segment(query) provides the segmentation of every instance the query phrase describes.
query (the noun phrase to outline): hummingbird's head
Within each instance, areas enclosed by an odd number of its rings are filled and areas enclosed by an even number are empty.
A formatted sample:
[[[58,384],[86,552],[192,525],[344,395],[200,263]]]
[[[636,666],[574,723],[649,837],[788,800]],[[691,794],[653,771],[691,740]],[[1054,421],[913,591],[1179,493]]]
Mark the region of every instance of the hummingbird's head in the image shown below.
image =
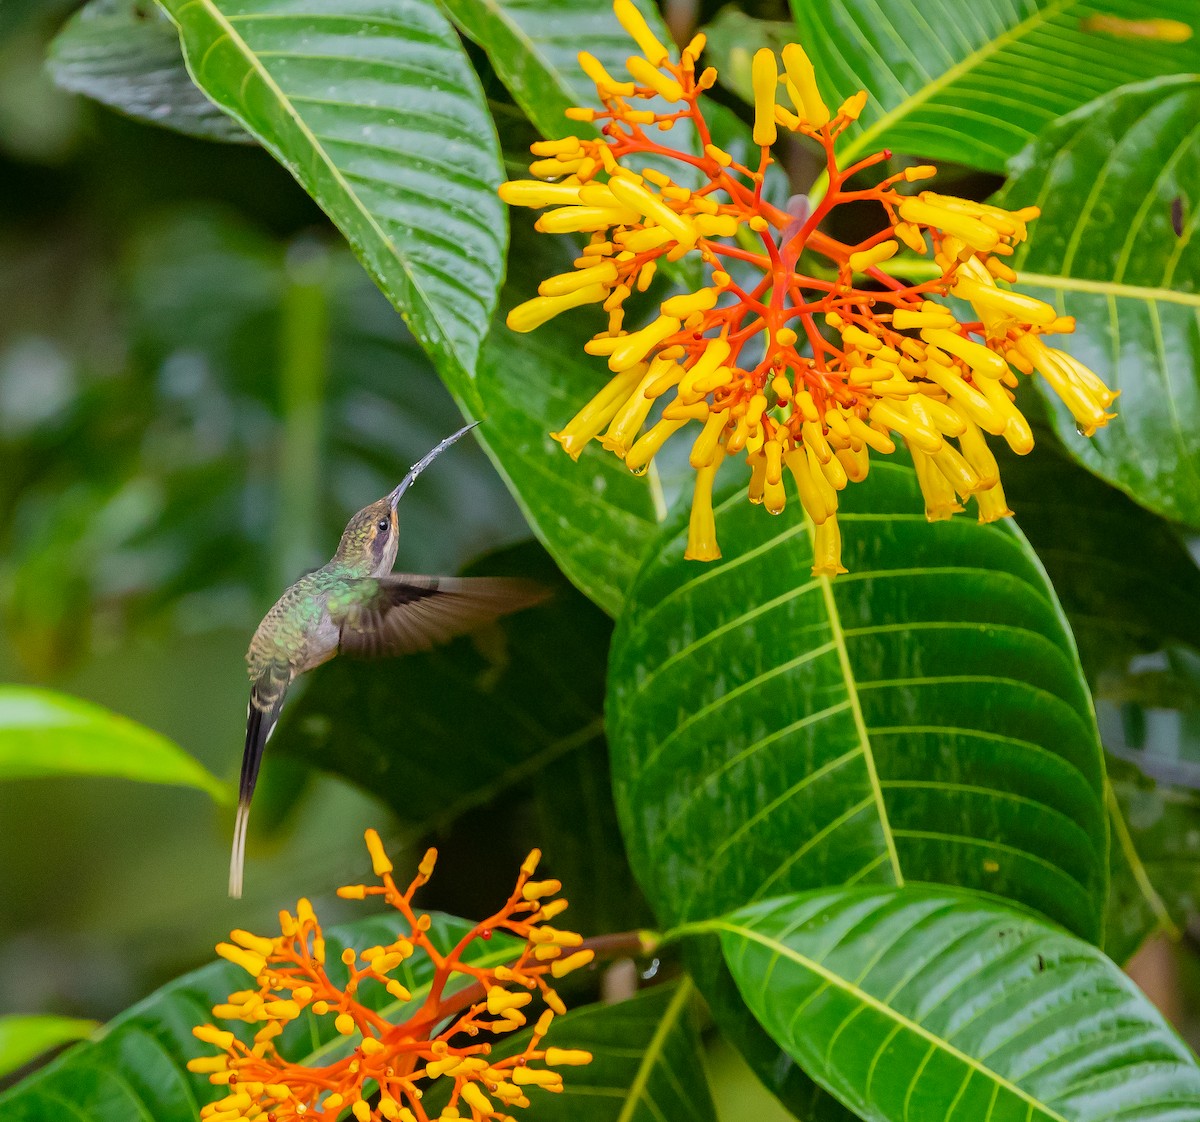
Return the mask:
[[[398,524],[396,508],[399,500],[423,470],[444,451],[481,422],[476,421],[466,425],[442,441],[413,466],[398,486],[388,495],[360,511],[349,521],[333,560],[352,566],[370,576],[379,577],[391,571],[396,557],[398,542],[397,534]]]
[[[346,525],[334,560],[353,566],[369,576],[381,576],[391,571],[396,557],[398,542],[398,522],[395,504],[385,497],[359,511]]]

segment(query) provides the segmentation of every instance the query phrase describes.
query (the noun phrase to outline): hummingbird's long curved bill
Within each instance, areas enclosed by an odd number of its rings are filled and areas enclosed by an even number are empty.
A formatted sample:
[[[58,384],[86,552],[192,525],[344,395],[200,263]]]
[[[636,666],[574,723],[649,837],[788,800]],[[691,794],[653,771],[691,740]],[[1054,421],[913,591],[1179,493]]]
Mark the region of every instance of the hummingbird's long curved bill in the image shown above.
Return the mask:
[[[470,431],[479,425],[481,421],[473,421],[442,441],[410,469],[399,485],[390,493],[389,500],[391,507],[395,509],[400,498],[408,488],[416,480],[420,473],[432,463],[438,456]]]

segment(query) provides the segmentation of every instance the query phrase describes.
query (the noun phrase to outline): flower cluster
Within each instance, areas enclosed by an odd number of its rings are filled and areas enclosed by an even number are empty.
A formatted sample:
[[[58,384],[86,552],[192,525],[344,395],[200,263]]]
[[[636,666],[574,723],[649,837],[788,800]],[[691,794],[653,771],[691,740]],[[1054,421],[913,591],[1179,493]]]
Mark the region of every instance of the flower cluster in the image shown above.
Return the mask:
[[[598,123],[600,136],[537,142],[531,178],[503,184],[499,193],[510,205],[549,209],[535,223],[540,232],[589,235],[572,271],[544,280],[538,296],[512,309],[507,324],[526,333],[567,309],[602,304],[608,323],[584,348],[607,361],[612,380],[554,437],[573,458],[594,438],[640,473],[673,434],[696,422],[689,462],[697,471],[686,557],[705,561],[719,558],[712,507],[713,480],[725,457],[744,454],[750,468],[749,499],[778,514],[785,505],[785,469],[814,527],[814,574],[841,573],[838,492],[867,474],[869,452],[891,453],[900,439],[911,452],[930,521],[948,518],[974,495],[981,522],[1009,515],[996,463],[983,434],[1003,437],[1018,454],[1032,448],[1031,428],[1013,402],[1016,372],[1042,374],[1089,435],[1114,416],[1106,411],[1116,397],[1094,373],[1043,337],[1074,330],[1074,321],[1042,301],[1006,288],[1018,278],[1007,262],[1038,208],[1014,211],[936,193],[898,189],[933,176],[932,166],[909,167],[872,185],[849,182],[892,156],[885,150],[841,169],[835,157],[835,140],[860,116],[867,98],[861,90],[831,114],[818,89],[812,64],[797,44],[781,50],[783,71],[771,50],[758,50],[752,64],[758,167],[744,166],[714,144],[698,102],[717,77],[712,67],[696,72],[705,37],[697,36],[674,63],[630,0],[614,0],[615,14],[642,51],[625,64],[631,80],[619,80],[586,51],[578,56],[605,108],[568,110],[570,119]],[[816,200],[798,196],[783,210],[763,198],[764,177],[781,128],[814,139],[825,152],[827,190]],[[662,301],[655,319],[634,331],[624,328],[625,303],[649,287],[658,265],[690,254],[701,256],[708,284]],[[843,244],[819,228],[838,206],[865,201],[878,204],[888,225],[858,244]],[[673,150],[651,136],[689,121],[700,138],[700,155]],[[896,278],[916,257],[932,259],[935,277],[914,284]],[[647,157],[686,166],[691,189],[643,162]],[[975,319],[960,322],[945,297],[966,301]],[[792,108],[776,102],[782,85]]]
[[[204,1122],[288,1122],[350,1118],[360,1122],[458,1122],[459,1118],[511,1122],[508,1109],[527,1106],[529,1089],[563,1090],[559,1067],[590,1063],[589,1052],[541,1046],[554,1014],[566,1012],[561,999],[548,982],[592,961],[594,951],[581,948],[581,936],[549,925],[568,905],[555,897],[561,886],[556,880],[532,880],[540,855],[536,849],[523,864],[515,889],[499,912],[473,927],[450,951],[439,951],[430,938],[431,918],[414,912],[411,898],[432,874],[437,851],[429,850],[406,891],[396,887],[390,862],[375,831],[367,830],[366,841],[380,885],[351,885],[338,890],[343,899],[382,896],[402,917],[405,925],[392,943],[340,954],[347,981],[334,982],[327,971],[325,939],[308,900],[299,900],[295,914],[280,913],[281,935],[267,939],[238,929],[216,949],[223,957],[246,970],[255,983],[212,1009],[215,1019],[243,1022],[253,1029],[250,1044],[231,1031],[207,1023],[192,1030],[197,1038],[218,1048],[220,1054],[190,1060],[188,1068],[229,1089],[227,1095],[201,1109]],[[301,1017],[332,1020],[333,1028],[353,1046],[344,1057],[319,1067],[290,1062],[277,1049],[279,1035]],[[464,960],[464,953],[477,939],[490,940],[494,932],[507,932],[525,941],[506,964],[486,967]],[[546,1005],[521,1053],[492,1059],[489,1038],[523,1028],[535,991]],[[394,974],[417,954],[428,956],[432,970],[426,994],[416,997]],[[396,1005],[417,1008],[395,1024],[359,996],[374,986],[385,990]],[[431,1083],[446,1082],[448,1104],[432,1117],[421,1102]]]

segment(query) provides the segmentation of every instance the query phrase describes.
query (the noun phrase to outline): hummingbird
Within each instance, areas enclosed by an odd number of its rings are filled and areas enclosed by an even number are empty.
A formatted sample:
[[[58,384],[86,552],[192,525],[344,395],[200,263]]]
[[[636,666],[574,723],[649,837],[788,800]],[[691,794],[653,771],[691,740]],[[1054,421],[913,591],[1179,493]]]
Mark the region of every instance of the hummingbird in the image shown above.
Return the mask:
[[[478,424],[474,421],[442,441],[415,465],[390,494],[358,511],[348,522],[334,556],[327,564],[301,577],[283,593],[258,626],[246,654],[251,687],[229,877],[229,895],[240,899],[243,883],[244,851],[249,811],[265,746],[277,723],[288,688],[296,677],[340,654],[361,657],[400,655],[422,650],[476,628],[500,616],[545,600],[548,592],[535,582],[505,578],[459,578],[392,573],[398,546],[397,503],[426,466]]]

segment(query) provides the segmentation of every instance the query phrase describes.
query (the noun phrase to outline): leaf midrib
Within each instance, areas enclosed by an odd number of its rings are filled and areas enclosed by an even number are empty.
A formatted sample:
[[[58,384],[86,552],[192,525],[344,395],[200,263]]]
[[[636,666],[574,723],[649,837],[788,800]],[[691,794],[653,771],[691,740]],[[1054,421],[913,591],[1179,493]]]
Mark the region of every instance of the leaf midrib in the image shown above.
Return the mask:
[[[714,920],[707,924],[695,925],[729,933],[757,943],[818,976],[830,986],[844,993],[884,1016],[904,1030],[911,1032],[998,1086],[1010,1092],[1032,1107],[1044,1112],[1049,1122],[1069,1122],[1069,1120],[1023,1089],[983,1063],[903,1014],[853,983],[783,943],[741,925],[725,920]]]
[[[1073,277],[1021,272],[1020,279],[1022,284],[1113,296],[1125,299],[1137,299],[1146,302],[1174,303],[1200,309],[1200,293],[1190,293],[1167,288],[1131,285],[1115,281],[1096,281]]]
[[[630,1122],[645,1092],[651,1072],[663,1053],[668,1037],[691,997],[693,986],[689,979],[685,978],[678,984],[678,990],[672,998],[646,1049],[616,1122]]]
[[[312,147],[338,186],[365,220],[404,274],[414,291],[418,294],[430,317],[437,325],[446,347],[452,352],[458,365],[465,370],[470,369],[438,312],[413,270],[392,239],[388,237],[364,203],[352,188],[326,150],[254,52],[212,0],[190,0],[175,11],[167,10],[168,14],[182,34],[183,30],[180,18],[189,8],[197,6],[203,9],[245,59],[250,70],[258,75]],[[228,110],[251,135],[259,134],[239,112]],[[192,69],[192,63],[184,35],[186,63],[193,79],[201,89],[205,88]],[[263,143],[271,147],[270,141],[263,137]]]
[[[856,682],[830,578],[823,576],[819,579],[829,621],[832,639],[845,685],[851,713],[867,773],[895,882],[899,886],[903,886],[905,881],[874,757],[873,749],[861,706]],[[815,542],[815,531],[811,536]]]
[[[1049,5],[1020,23],[1007,32],[984,44],[900,103],[853,139],[842,152],[842,163],[848,162],[865,148],[876,143],[876,138],[948,86],[1005,47],[1010,45],[1073,4],[1076,0],[1054,0]]]

